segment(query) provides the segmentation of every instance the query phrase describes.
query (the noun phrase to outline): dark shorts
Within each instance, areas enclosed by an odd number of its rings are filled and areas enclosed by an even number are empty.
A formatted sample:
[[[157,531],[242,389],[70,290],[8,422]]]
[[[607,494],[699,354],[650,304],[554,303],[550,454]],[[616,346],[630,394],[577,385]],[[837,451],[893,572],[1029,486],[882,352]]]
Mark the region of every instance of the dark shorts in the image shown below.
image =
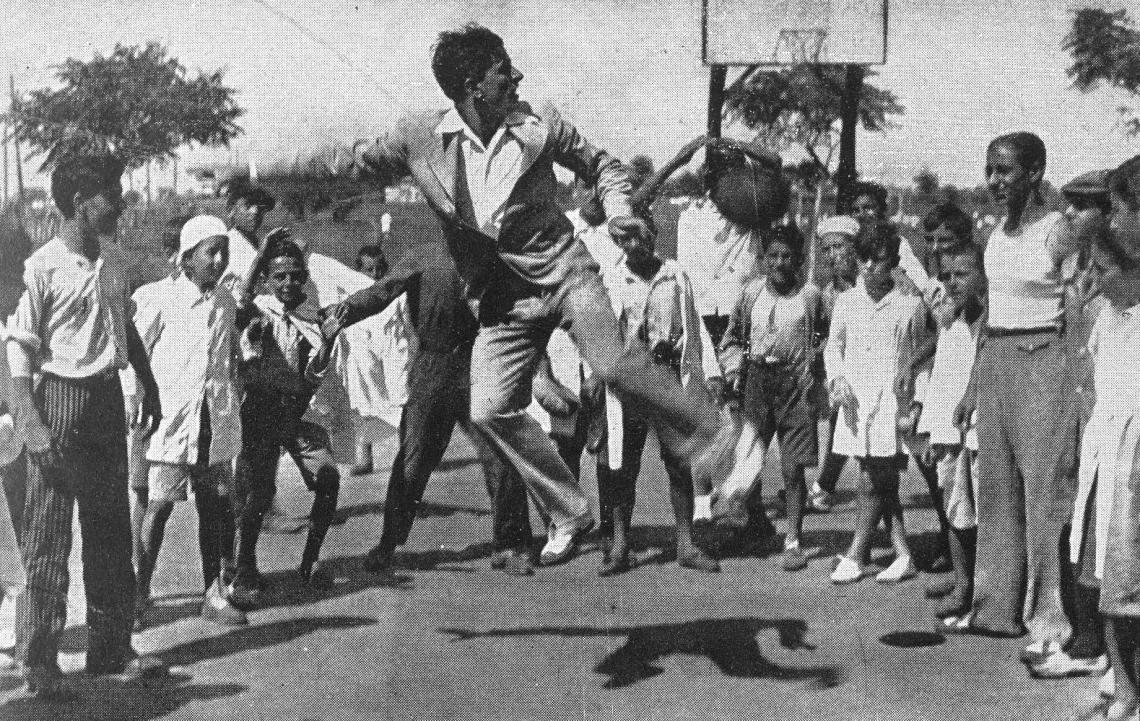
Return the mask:
[[[778,439],[783,469],[787,472],[795,466],[806,468],[816,466],[818,462],[818,435],[816,410],[811,401],[811,388],[807,387],[791,366],[775,365],[749,360],[748,364],[742,412],[743,417],[754,425],[765,444],[769,444],[774,436]]]

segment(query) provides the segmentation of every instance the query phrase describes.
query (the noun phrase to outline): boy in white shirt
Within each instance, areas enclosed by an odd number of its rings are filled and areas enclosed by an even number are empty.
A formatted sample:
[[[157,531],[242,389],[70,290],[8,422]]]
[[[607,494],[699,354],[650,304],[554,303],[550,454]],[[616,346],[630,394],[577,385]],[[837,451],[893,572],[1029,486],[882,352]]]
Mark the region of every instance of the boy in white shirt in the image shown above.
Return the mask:
[[[900,293],[892,275],[899,262],[899,235],[892,224],[874,221],[863,224],[856,239],[856,252],[863,269],[861,283],[836,298],[825,355],[829,391],[833,405],[840,407],[833,448],[838,453],[860,459],[859,513],[851,546],[840,559],[830,579],[836,583],[851,583],[863,577],[872,535],[881,517],[891,517],[891,540],[897,559],[875,578],[881,582],[898,582],[916,574],[906,537],[899,491],[899,474],[905,458],[898,422],[900,408],[909,410],[913,388],[915,352],[925,331],[925,308],[920,297]]]
[[[954,412],[969,384],[980,332],[984,323],[985,285],[982,248],[967,241],[941,250],[940,269],[952,320],[939,334],[933,366],[923,401],[918,430],[920,434],[929,434],[932,460],[936,463],[939,487],[950,526],[949,547],[954,573],[954,588],[947,596],[938,614],[949,625],[970,609],[973,589],[973,572],[977,527],[975,503],[976,454],[966,446],[963,431],[954,425]]]
[[[149,492],[147,507],[140,530],[141,546],[137,574],[136,625],[140,627],[150,597],[151,581],[169,517],[178,501],[186,500],[188,487],[193,489],[197,511],[205,597],[201,610],[202,618],[224,625],[246,624],[246,616],[226,599],[223,571],[233,567],[232,463],[241,445],[239,398],[233,367],[236,307],[232,294],[218,285],[228,264],[228,238],[224,221],[206,214],[190,219],[181,230],[178,254],[183,273],[165,285],[165,294],[137,307],[133,320],[151,360],[165,414],[147,449]]]
[[[149,441],[128,422],[133,418],[141,398],[132,370],[127,369],[120,372],[128,421],[127,439],[129,484],[132,494],[131,520],[134,545],[134,559],[137,571],[142,550],[141,528],[148,504],[148,466],[146,455]],[[167,296],[174,281],[181,273],[179,258],[180,232],[184,224],[191,219],[191,215],[179,215],[168,221],[164,227],[161,242],[162,251],[170,266],[168,274],[158,281],[141,286],[132,294],[131,301],[134,314]],[[136,607],[135,632],[141,630],[139,622],[141,615]]]

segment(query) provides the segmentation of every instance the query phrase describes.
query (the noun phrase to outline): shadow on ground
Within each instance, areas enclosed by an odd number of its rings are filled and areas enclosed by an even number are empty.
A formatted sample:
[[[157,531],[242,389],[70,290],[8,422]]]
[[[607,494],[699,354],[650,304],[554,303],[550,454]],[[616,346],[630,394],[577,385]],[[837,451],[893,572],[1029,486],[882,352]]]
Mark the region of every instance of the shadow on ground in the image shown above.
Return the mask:
[[[481,517],[491,515],[491,511],[485,508],[437,503],[424,500],[417,509],[417,518],[438,517],[448,517],[458,514],[466,514]],[[382,515],[384,511],[384,503],[379,502],[351,505],[338,509],[333,521],[333,525],[341,525],[351,518],[373,515]]]
[[[706,656],[724,675],[742,678],[770,678],[788,681],[808,680],[817,688],[831,688],[843,682],[842,668],[832,666],[799,668],[778,665],[764,657],[756,639],[756,634],[768,629],[776,629],[781,646],[793,650],[815,650],[805,639],[808,624],[798,619],[731,618],[727,619],[705,619],[681,623],[626,627],[542,627],[477,631],[449,628],[440,629],[441,633],[452,635],[454,641],[515,636],[558,636],[573,637],[596,636],[627,636],[626,642],[596,665],[594,672],[608,677],[602,686],[606,688],[622,688],[661,674],[664,670],[654,664],[660,659],[676,654]]]
[[[7,721],[44,721],[60,719],[74,719],[97,718],[101,721],[138,721],[165,717],[190,703],[234,696],[249,689],[243,684],[212,684],[194,685],[189,675],[178,673],[138,682],[126,683],[106,678],[77,677],[71,680],[71,694],[65,699],[51,701],[29,698],[20,692],[0,706],[0,716]],[[21,687],[18,678],[14,687],[6,685],[10,678],[5,678],[3,688]]]

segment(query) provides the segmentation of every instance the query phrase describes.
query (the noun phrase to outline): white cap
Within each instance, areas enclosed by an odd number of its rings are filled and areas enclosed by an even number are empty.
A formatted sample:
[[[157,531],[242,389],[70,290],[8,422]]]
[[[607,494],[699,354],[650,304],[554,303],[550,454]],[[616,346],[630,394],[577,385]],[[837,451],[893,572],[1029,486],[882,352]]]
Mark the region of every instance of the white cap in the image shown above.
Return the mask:
[[[816,235],[821,236],[828,234],[841,234],[853,237],[858,234],[860,227],[859,222],[852,217],[844,215],[827,217],[819,221],[816,228]]]
[[[197,245],[206,239],[220,235],[224,236],[228,235],[228,229],[224,221],[214,216],[208,215],[200,215],[192,218],[184,224],[180,232],[179,241],[179,256],[194,249]]]

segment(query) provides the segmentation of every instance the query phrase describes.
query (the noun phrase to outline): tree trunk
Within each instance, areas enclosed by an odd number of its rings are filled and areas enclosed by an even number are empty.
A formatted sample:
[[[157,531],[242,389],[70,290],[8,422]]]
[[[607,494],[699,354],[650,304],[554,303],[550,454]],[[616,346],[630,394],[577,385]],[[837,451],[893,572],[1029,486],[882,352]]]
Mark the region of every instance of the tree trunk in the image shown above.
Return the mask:
[[[839,160],[836,176],[837,190],[836,213],[848,213],[854,200],[852,195],[858,174],[856,167],[856,132],[859,120],[858,110],[865,73],[865,67],[857,65],[847,65],[844,92],[841,108],[841,122]]]

